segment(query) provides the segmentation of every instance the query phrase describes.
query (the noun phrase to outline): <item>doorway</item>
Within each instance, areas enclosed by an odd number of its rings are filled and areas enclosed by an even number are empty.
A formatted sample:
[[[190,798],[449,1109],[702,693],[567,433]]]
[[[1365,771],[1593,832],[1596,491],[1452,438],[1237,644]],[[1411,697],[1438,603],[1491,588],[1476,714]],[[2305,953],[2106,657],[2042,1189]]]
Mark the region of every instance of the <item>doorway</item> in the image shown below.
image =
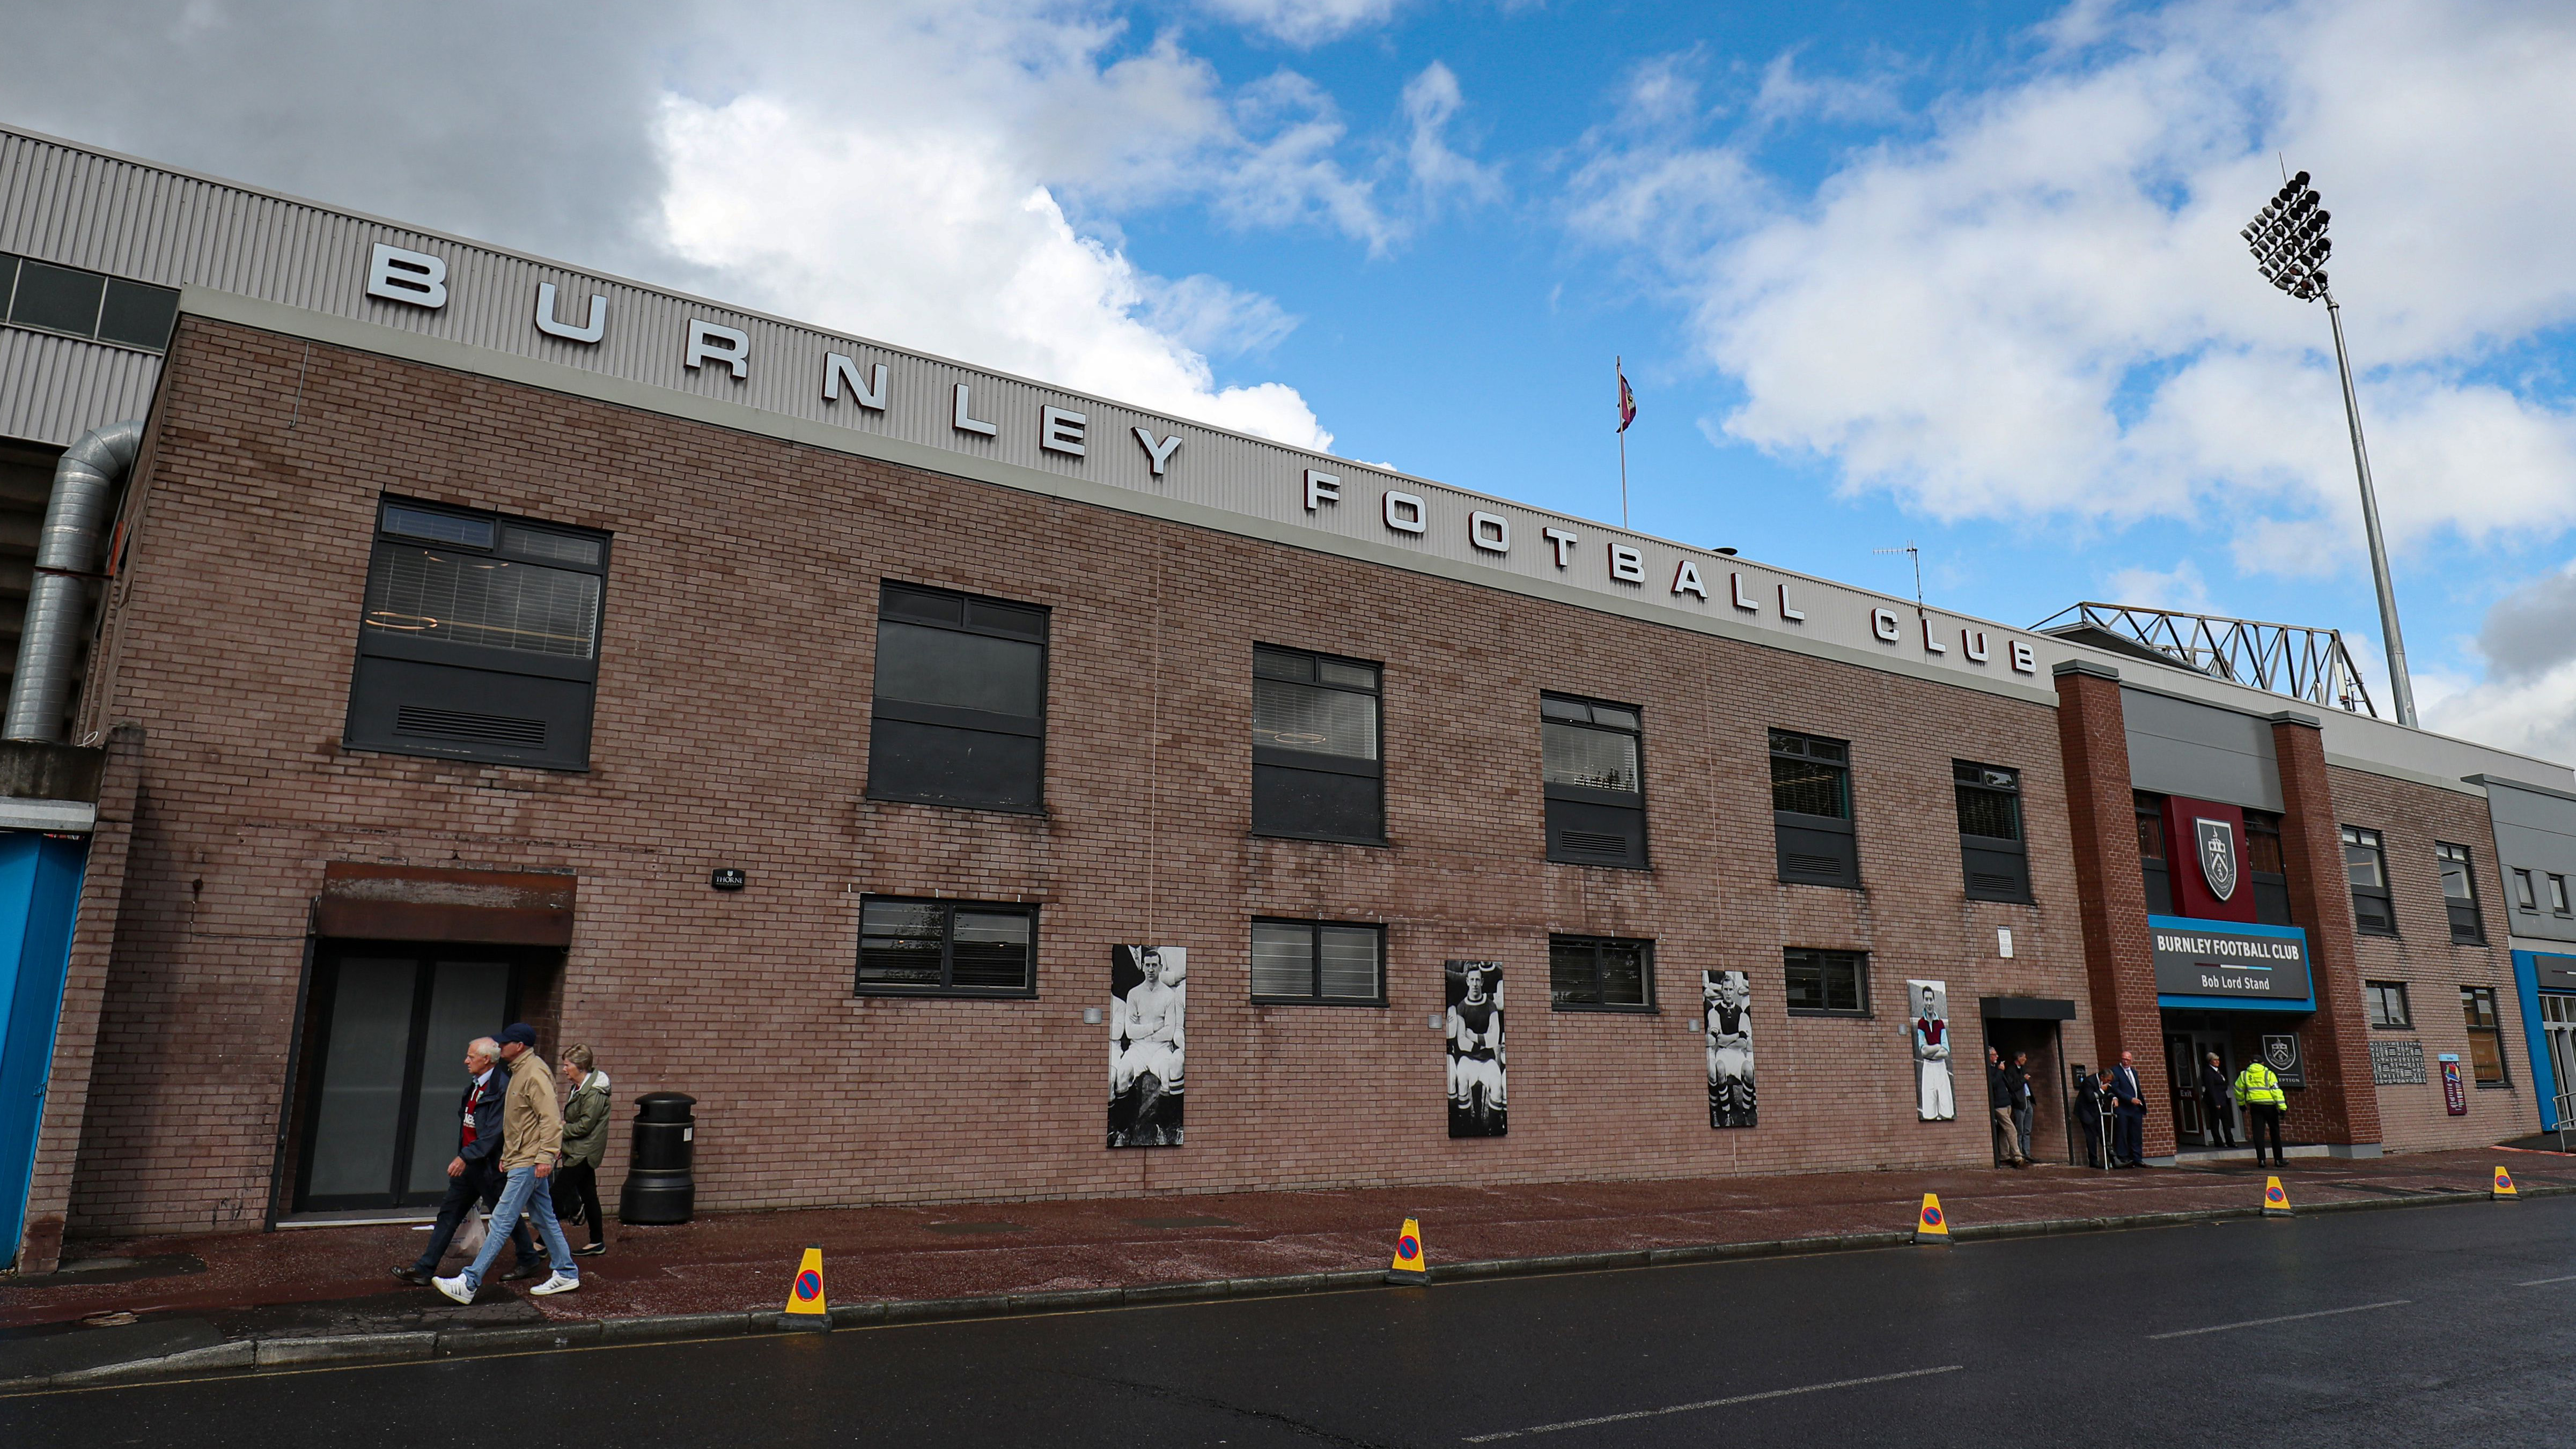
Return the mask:
[[[295,1210],[326,1211],[411,1208],[437,1203],[447,1188],[446,1168],[457,1148],[464,1044],[492,1034],[516,1017],[537,957],[560,953],[453,944],[324,942],[316,953],[312,1046],[315,1053],[303,1106]]]
[[[2576,1091],[2576,995],[2544,992],[2538,998],[2549,1058],[2559,1098],[2550,1104],[2550,1116],[2562,1126],[2567,1126],[2567,1105]]]
[[[2229,1034],[2218,1030],[2168,1030],[2165,1037],[2166,1066],[2178,1143],[2214,1149],[2225,1144],[2199,1092],[2199,1072],[2206,1056],[2216,1053],[2222,1071],[2232,1083],[2237,1066]],[[2240,1111],[2228,1125],[2236,1142],[2244,1142]]]

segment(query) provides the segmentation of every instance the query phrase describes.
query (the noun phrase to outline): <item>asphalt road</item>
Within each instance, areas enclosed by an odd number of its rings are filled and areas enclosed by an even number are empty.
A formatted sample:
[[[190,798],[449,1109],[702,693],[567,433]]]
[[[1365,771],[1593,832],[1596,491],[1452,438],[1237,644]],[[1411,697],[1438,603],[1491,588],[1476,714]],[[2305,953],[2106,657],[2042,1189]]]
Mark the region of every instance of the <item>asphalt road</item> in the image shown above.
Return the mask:
[[[1430,1287],[144,1385],[0,1400],[0,1445],[545,1445],[762,1447],[766,1445],[1453,1446],[1494,1443],[1545,1449],[1692,1444],[2333,1445],[2576,1444],[2576,1200],[2563,1198]]]

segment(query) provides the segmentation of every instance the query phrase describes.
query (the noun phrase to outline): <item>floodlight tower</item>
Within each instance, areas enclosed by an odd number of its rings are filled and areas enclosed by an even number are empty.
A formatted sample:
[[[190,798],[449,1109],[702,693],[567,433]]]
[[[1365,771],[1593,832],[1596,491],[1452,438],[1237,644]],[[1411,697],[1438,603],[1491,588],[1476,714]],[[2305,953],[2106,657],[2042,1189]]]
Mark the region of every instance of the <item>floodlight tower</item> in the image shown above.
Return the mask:
[[[2339,311],[2323,267],[2332,247],[2326,233],[2330,218],[2304,169],[2291,178],[2242,231],[2264,278],[2283,292],[2304,301],[2324,300],[2329,313],[2358,478],[2368,548],[2374,576],[2394,706],[2400,724],[2418,726],[2387,557]]]

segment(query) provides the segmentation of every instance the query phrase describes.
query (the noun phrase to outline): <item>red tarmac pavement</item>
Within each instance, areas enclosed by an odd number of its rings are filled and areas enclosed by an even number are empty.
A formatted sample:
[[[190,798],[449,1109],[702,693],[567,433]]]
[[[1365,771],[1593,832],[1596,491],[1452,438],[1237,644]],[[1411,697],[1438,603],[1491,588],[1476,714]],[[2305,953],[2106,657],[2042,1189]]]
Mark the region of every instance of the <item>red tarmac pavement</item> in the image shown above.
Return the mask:
[[[805,1245],[822,1245],[833,1304],[1125,1287],[1385,1268],[1402,1218],[1420,1218],[1430,1264],[1814,1238],[1910,1229],[1922,1192],[1936,1192],[1959,1228],[2257,1206],[2264,1175],[2243,1165],[2104,1173],[2051,1165],[2025,1171],[1871,1172],[1637,1182],[1592,1182],[1485,1189],[1406,1188],[716,1214],[677,1227],[612,1227],[608,1254],[583,1260],[580,1292],[526,1303],[547,1318],[573,1319],[778,1309]],[[433,1291],[397,1284],[389,1270],[416,1257],[424,1238],[403,1225],[92,1241],[67,1246],[64,1260],[132,1259],[136,1270],[203,1263],[203,1269],[109,1282],[97,1271],[24,1280],[0,1274],[0,1330],[63,1322],[120,1310],[148,1317],[226,1317],[248,1311],[345,1303],[364,1317],[418,1296],[421,1310],[451,1307]],[[2576,1159],[2495,1149],[2353,1161],[2302,1157],[2283,1175],[2294,1206],[2486,1194],[2493,1165],[2503,1161],[2526,1186],[2576,1188]]]

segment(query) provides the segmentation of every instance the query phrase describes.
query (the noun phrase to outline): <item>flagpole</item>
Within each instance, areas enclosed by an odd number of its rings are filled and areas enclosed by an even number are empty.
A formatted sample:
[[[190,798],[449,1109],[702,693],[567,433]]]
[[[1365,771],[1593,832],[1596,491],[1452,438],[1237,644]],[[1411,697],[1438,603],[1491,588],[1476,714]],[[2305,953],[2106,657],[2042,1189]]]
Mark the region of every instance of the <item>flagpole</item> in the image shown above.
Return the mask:
[[[1628,484],[1625,456],[1624,435],[1628,421],[1624,415],[1625,403],[1624,358],[1614,354],[1614,377],[1618,380],[1621,390],[1620,402],[1622,414],[1617,432],[1622,493],[1622,530],[1630,527]]]

